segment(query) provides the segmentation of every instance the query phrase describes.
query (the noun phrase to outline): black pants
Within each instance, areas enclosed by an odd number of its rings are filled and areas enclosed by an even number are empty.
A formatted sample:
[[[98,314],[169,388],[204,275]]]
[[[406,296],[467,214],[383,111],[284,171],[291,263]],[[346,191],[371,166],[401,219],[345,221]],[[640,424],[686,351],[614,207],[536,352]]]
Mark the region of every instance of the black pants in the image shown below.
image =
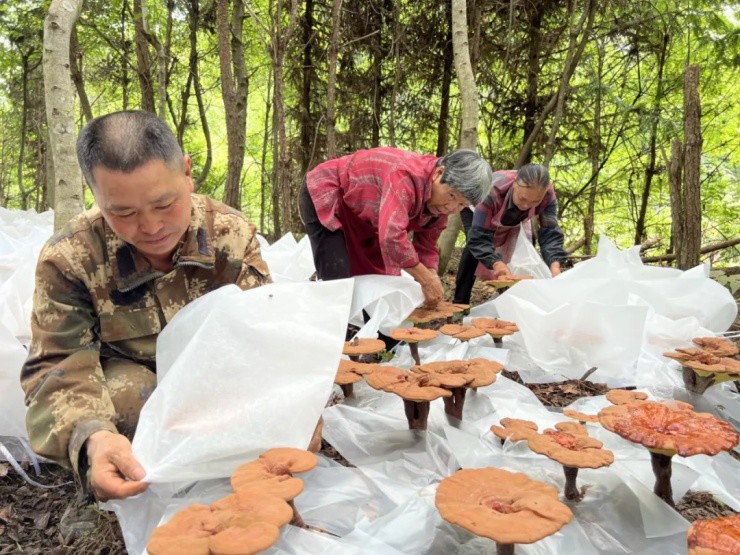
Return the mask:
[[[317,279],[326,281],[351,277],[350,261],[342,230],[331,231],[322,225],[319,219],[312,199],[304,182],[299,195],[299,211],[311,245],[314,262],[317,274]],[[379,332],[379,338],[385,342],[388,350],[399,342]],[[365,322],[369,321],[369,316],[363,309],[363,317]]]
[[[469,304],[474,284],[476,279],[475,272],[477,268],[478,262],[470,252],[466,245],[460,258],[456,280],[456,286],[453,301],[454,303]],[[460,214],[464,231],[467,239],[471,226],[472,228],[473,212],[470,208],[464,208]]]
[[[300,215],[310,241],[318,280],[330,280],[347,278],[351,276],[350,261],[342,229],[332,231],[323,226],[319,219],[313,202],[308,192],[305,181],[299,195],[299,207]]]

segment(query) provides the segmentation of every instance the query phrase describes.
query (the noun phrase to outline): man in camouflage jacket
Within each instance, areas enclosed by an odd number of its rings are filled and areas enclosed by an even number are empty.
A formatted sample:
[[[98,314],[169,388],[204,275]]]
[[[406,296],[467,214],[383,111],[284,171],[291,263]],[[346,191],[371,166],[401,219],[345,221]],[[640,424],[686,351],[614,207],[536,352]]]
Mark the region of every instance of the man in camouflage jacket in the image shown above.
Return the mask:
[[[241,213],[225,205],[193,192],[189,157],[184,156],[171,130],[151,113],[121,112],[95,119],[82,130],[77,147],[79,162],[96,200],[96,207],[74,218],[45,244],[38,261],[32,320],[33,340],[20,378],[28,403],[27,430],[35,452],[72,469],[83,490],[88,484],[99,499],[128,497],[144,490],[143,469],[131,454],[131,441],[140,410],[156,384],[155,346],[158,334],[184,305],[218,287],[234,283],[246,290],[270,282],[269,271],[261,257],[254,226]]]

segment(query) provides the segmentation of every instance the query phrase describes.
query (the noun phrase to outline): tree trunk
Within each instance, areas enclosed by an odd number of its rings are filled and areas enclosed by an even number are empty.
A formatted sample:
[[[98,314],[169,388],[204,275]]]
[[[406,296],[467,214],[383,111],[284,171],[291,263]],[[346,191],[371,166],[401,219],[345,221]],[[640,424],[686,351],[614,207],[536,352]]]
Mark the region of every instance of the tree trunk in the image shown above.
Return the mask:
[[[401,14],[401,0],[395,0],[393,4],[392,14],[393,22],[393,50],[394,62],[393,85],[391,95],[389,110],[389,143],[391,147],[396,147],[396,133],[397,113],[398,109],[397,104],[398,94],[401,87],[402,81],[401,47],[402,29],[400,20]]]
[[[43,62],[46,112],[54,174],[53,181],[53,190],[55,217],[55,230],[59,229],[69,220],[83,210],[83,192],[81,172],[77,161],[75,147],[75,119],[73,86],[69,70],[70,38],[82,6],[81,0],[52,0],[44,25],[44,47]]]
[[[663,40],[658,56],[658,72],[656,90],[651,118],[651,123],[648,156],[648,163],[645,172],[645,180],[638,217],[636,224],[635,239],[635,245],[640,244],[645,236],[645,229],[647,209],[653,177],[655,173],[656,163],[656,153],[657,133],[664,87],[663,79],[663,75],[670,37],[667,33],[664,33]]]
[[[312,48],[314,28],[314,0],[306,0],[303,22],[303,58],[301,100],[299,108],[301,121],[301,175],[305,174],[311,165],[314,133],[313,122],[311,115],[311,87],[314,69],[312,63]]]
[[[224,203],[237,209],[241,210],[241,173],[244,161],[248,80],[244,63],[244,48],[242,40],[242,33],[244,13],[242,0],[234,0],[231,21],[229,21],[229,0],[217,0],[217,26],[222,95],[226,114],[228,164],[227,179],[223,199]]]
[[[600,171],[601,137],[601,113],[603,66],[605,50],[603,43],[599,42],[597,46],[596,96],[594,107],[594,120],[589,143],[589,155],[591,162],[591,182],[589,190],[587,214],[584,220],[584,255],[591,255],[595,223],[595,204],[598,187],[598,179]]]
[[[17,165],[17,181],[21,197],[21,210],[28,210],[28,201],[29,193],[24,186],[25,149],[27,132],[28,108],[28,88],[29,66],[29,53],[21,52],[22,62],[22,97],[21,120],[20,141]]]
[[[328,53],[327,88],[326,131],[326,155],[328,159],[336,157],[336,144],[335,123],[336,118],[335,109],[336,83],[336,72],[339,44],[339,39],[341,28],[341,14],[342,0],[333,0],[332,5],[332,30]]]
[[[586,5],[577,26],[570,25],[570,37],[566,60],[564,64],[565,68],[575,68],[579,62],[588,40],[593,25],[595,9],[593,0],[585,0]],[[555,151],[555,141],[563,115],[570,85],[571,74],[564,73],[557,95],[557,99],[553,121],[548,138],[545,153],[544,165],[549,166]],[[575,11],[576,4],[574,0],[572,18]],[[578,37],[582,37],[579,44]]]
[[[263,234],[266,233],[265,221],[266,209],[266,195],[268,188],[269,176],[266,169],[266,159],[269,140],[269,120],[272,108],[271,102],[272,100],[272,70],[268,74],[268,79],[266,97],[266,103],[264,124],[263,133],[263,142],[261,158],[261,174],[260,203],[261,210],[260,213],[260,230]]]
[[[452,0],[445,0],[446,29],[443,53],[443,62],[441,86],[441,99],[438,126],[436,156],[444,156],[447,152],[449,148],[449,119],[450,97],[450,90],[452,78],[453,57],[452,34],[452,13],[451,4]]]
[[[523,140],[522,150],[524,148],[528,139],[532,134],[535,126],[538,104],[538,91],[539,65],[541,45],[541,34],[542,20],[544,13],[544,4],[536,1],[532,6],[533,11],[528,22],[528,30],[527,34],[529,37],[527,57],[527,99],[524,107]],[[519,165],[523,165],[531,161],[531,147],[527,152]]]
[[[686,270],[698,265],[701,246],[701,206],[700,171],[702,143],[701,124],[701,106],[699,91],[700,65],[691,65],[685,68],[684,79],[684,165],[683,204],[681,214],[683,218],[681,240],[676,243],[677,265],[679,269]]]
[[[122,110],[128,110],[128,94],[129,78],[128,73],[129,47],[129,43],[126,37],[126,21],[128,9],[128,0],[123,0],[120,13],[120,25],[121,56],[121,80]]]
[[[458,78],[461,97],[461,128],[459,148],[467,148],[475,150],[477,146],[478,118],[479,114],[478,93],[470,59],[470,53],[468,45],[468,34],[466,8],[466,0],[452,0],[453,51],[455,67]],[[449,219],[448,226],[441,235],[438,243],[440,250],[439,274],[442,275],[446,269],[452,251],[460,231],[462,223],[458,213]]]
[[[384,35],[383,31],[384,21],[384,0],[375,0],[374,4],[375,14],[375,24],[376,32],[374,36],[374,52],[372,66],[373,84],[372,134],[371,143],[371,147],[376,147],[380,146],[380,133],[382,113],[382,89],[383,85],[382,64],[384,56],[383,39]]]
[[[199,0],[190,0],[189,26],[190,42],[189,73],[192,79],[194,91],[196,97],[201,125],[206,143],[206,158],[201,171],[197,177],[195,183],[195,190],[197,191],[205,181],[209,173],[212,162],[212,144],[203,95],[199,74],[197,43],[197,35],[199,20]],[[183,121],[182,132],[178,136],[178,140],[182,141],[184,134],[186,122],[186,110],[187,102],[183,101]]]
[[[684,165],[683,155],[684,157],[682,142],[678,139],[673,139],[671,143],[671,157],[667,166],[671,208],[671,239],[670,244],[674,246],[673,251],[676,252],[676,245],[683,245],[684,232],[683,228],[684,216],[684,203],[682,187],[683,163]]]
[[[149,112],[156,113],[156,109],[151,71],[151,66],[148,48],[148,42],[146,36],[144,18],[142,8],[142,0],[133,0],[133,6],[135,37],[135,42],[137,62],[137,71],[141,92],[141,109]]]
[[[86,122],[90,122],[94,117],[90,103],[85,89],[82,68],[82,63],[83,57],[79,45],[77,32],[75,27],[72,31],[70,46],[70,62],[71,76],[75,86],[80,103],[80,108]]]

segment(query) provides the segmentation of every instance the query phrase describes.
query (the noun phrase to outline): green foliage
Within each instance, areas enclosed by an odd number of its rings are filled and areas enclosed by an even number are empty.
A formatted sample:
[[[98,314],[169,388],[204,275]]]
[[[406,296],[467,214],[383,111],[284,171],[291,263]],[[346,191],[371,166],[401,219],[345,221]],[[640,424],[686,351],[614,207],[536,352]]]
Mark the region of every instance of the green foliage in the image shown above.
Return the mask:
[[[594,207],[595,230],[625,248],[633,243],[645,186],[652,132],[655,127],[656,161],[644,225],[644,237],[663,237],[662,252],[670,247],[671,215],[666,165],[671,139],[683,137],[683,71],[686,63],[700,64],[703,138],[702,173],[703,243],[740,236],[738,170],[740,163],[740,116],[737,95],[740,37],[734,4],[709,0],[638,2],[611,0],[600,3],[585,52],[572,78],[550,168],[560,200],[562,224],[571,242],[582,236],[592,182],[597,183]],[[388,143],[417,151],[436,152],[443,104],[444,58],[448,47],[448,14],[444,3],[427,0],[344,0],[339,28],[340,42],[337,69],[336,127],[339,154]],[[560,85],[569,37],[568,4],[549,0],[533,3],[500,3],[484,0],[470,4],[469,38],[480,98],[479,147],[497,170],[513,166],[531,128]],[[41,59],[43,21],[49,1],[5,0],[0,7],[0,205],[45,207],[47,153]],[[291,164],[291,186],[296,193],[304,179],[304,171],[326,158],[326,108],[328,61],[332,28],[332,2],[303,0],[299,9],[300,20],[287,49],[284,68],[287,147]],[[273,191],[273,62],[270,40],[277,1],[282,1],[285,27],[290,4],[288,0],[243,0],[249,8],[244,25],[245,63],[249,79],[242,209],[268,236],[274,232]],[[131,0],[87,0],[77,27],[85,89],[95,115],[141,105]],[[170,16],[167,2],[148,1],[147,22],[152,33],[164,44],[169,17],[172,28],[168,72],[166,121],[175,129],[186,111],[183,146],[192,159],[195,179],[204,171],[208,150],[189,69],[189,26],[194,0],[175,0]],[[227,171],[227,144],[217,45],[215,1],[200,0],[197,24],[198,70],[212,146],[212,165],[199,191],[220,198],[223,194]],[[457,144],[460,102],[453,68],[446,125],[449,148]],[[534,144],[532,162],[542,161],[553,118],[549,114]],[[712,257],[716,264],[738,264],[740,253],[735,247]],[[658,60],[665,40],[666,58],[659,88]],[[598,145],[600,170],[592,177],[592,155]],[[156,52],[151,44],[148,49],[156,81]],[[310,63],[305,66],[306,35],[310,45]],[[593,124],[600,97],[600,126]],[[19,143],[25,115],[25,148]],[[307,6],[311,6],[312,26],[307,28]],[[27,86],[27,103],[23,103],[23,83]]]

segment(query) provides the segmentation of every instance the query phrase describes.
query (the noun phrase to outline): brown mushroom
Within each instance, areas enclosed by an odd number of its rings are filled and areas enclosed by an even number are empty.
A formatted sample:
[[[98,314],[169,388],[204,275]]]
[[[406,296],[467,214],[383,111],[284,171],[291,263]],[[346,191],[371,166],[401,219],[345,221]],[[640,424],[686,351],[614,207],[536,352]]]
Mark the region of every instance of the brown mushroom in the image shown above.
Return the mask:
[[[503,275],[494,280],[487,280],[483,282],[486,285],[498,290],[502,289],[506,289],[512,286],[521,281],[526,280],[533,279],[533,275],[526,275],[506,274],[508,275]]]
[[[530,544],[555,533],[571,520],[573,515],[570,509],[558,500],[557,490],[551,486],[531,479],[524,474],[493,468],[460,470],[440,483],[436,493],[435,502],[442,518],[479,536],[486,537],[496,542],[498,555],[514,554],[514,544]]]
[[[289,501],[296,497],[303,489],[303,481],[293,477],[285,466],[278,468],[261,459],[246,463],[235,470],[231,478],[232,487],[237,493],[241,491],[266,493]]]
[[[493,338],[494,342],[498,347],[502,346],[502,339],[504,336],[511,335],[519,331],[518,327],[515,323],[493,318],[474,318],[471,322],[473,326],[477,327],[487,333]]]
[[[502,444],[508,439],[512,441],[518,441],[525,440],[532,436],[537,434],[538,427],[536,423],[527,420],[508,418],[504,418],[500,420],[501,426],[491,425],[491,432],[500,439]]]
[[[447,324],[442,326],[439,331],[444,334],[455,338],[464,342],[475,338],[485,336],[485,332],[471,325],[459,324]]]
[[[740,515],[732,515],[720,518],[708,520],[698,520],[692,523],[687,536],[689,555],[736,555],[740,553]]]
[[[373,388],[398,395],[403,399],[405,412],[410,429],[426,430],[431,401],[440,397],[448,397],[452,395],[451,391],[440,386],[440,381],[437,376],[412,373],[390,366],[384,366],[366,377],[366,381]]]
[[[526,439],[531,450],[562,464],[566,481],[564,492],[566,499],[577,501],[583,497],[583,493],[577,488],[577,476],[580,468],[599,468],[610,465],[614,460],[613,452],[602,448],[603,443],[589,436],[585,427],[575,422],[562,422],[555,425],[555,430],[547,429],[541,434],[534,434]]]
[[[416,309],[409,315],[408,319],[415,324],[425,324],[435,320],[444,319],[450,323],[455,314],[463,311],[469,308],[469,305],[463,304],[453,303],[442,301],[434,307],[420,307]]]
[[[598,415],[591,415],[578,411],[570,409],[563,409],[563,415],[570,418],[577,420],[582,423],[589,422],[595,423],[599,422]]]
[[[210,555],[209,542],[209,537],[199,537],[187,535],[174,535],[164,536],[153,533],[151,538],[147,543],[146,548],[149,555]]]
[[[385,344],[381,339],[363,338],[354,337],[356,338],[344,343],[343,354],[349,356],[351,360],[357,362],[361,355],[373,355],[383,351],[387,348]]]
[[[340,359],[339,366],[335,378],[334,383],[340,386],[345,397],[350,397],[353,393],[353,384],[362,381],[364,375],[370,373],[379,366],[375,364],[362,363],[352,360]]]
[[[694,338],[693,343],[697,345],[702,349],[709,352],[714,355],[720,357],[732,357],[738,355],[739,351],[738,346],[731,341],[730,340],[718,337],[704,337],[702,338]]]
[[[464,361],[445,361],[428,363],[421,365],[412,366],[411,371],[417,373],[428,373],[451,376],[465,379],[464,383],[457,385],[445,385],[452,390],[452,396],[444,398],[445,406],[445,411],[448,415],[461,420],[463,415],[463,410],[466,392],[466,388],[472,388],[476,389],[494,383],[498,372],[502,370],[503,366],[496,362],[481,358],[476,358]]]
[[[247,524],[258,521],[271,523],[277,526],[282,526],[289,523],[293,517],[293,510],[287,501],[279,497],[265,493],[239,491],[214,502],[210,506],[214,516],[226,527]]]
[[[390,336],[397,341],[405,341],[409,346],[412,357],[417,364],[421,364],[418,349],[418,344],[435,338],[438,336],[438,332],[434,330],[418,328],[419,327],[408,327],[404,328],[396,328],[390,331]]]
[[[718,338],[698,338],[693,340],[702,342],[715,339],[723,343],[710,342],[706,345],[717,347],[713,350],[689,349],[678,348],[675,352],[663,353],[666,357],[681,361],[682,367],[684,384],[688,390],[701,395],[711,386],[726,381],[735,380],[740,374],[740,361],[729,357],[733,355],[718,355],[714,353],[732,352],[726,344],[735,347],[731,342]]]
[[[275,543],[279,536],[279,528],[273,524],[265,522],[257,522],[247,527],[230,527],[210,537],[208,543],[211,555],[252,555],[265,550]]]
[[[196,504],[187,507],[179,511],[165,524],[156,528],[152,533],[147,544],[147,550],[150,555],[205,555],[209,555],[208,538],[212,535],[221,531],[225,528],[222,521],[216,517],[209,506]]]
[[[678,348],[673,352],[664,352],[663,356],[670,358],[674,360],[681,361],[691,360],[701,355],[706,354],[712,355],[709,352],[702,349],[696,348]]]
[[[648,399],[648,395],[642,392],[619,389],[616,389],[606,392],[606,399],[615,405],[619,405],[646,400]]]
[[[695,413],[690,404],[673,401],[669,404],[650,401],[642,401],[607,407],[599,412],[599,421],[607,429],[626,439],[643,445],[650,450],[653,470],[656,477],[654,493],[674,507],[671,484],[671,461],[674,453],[686,457],[698,454],[714,455],[723,450],[731,450],[737,445],[740,437],[730,424],[707,413]]]

